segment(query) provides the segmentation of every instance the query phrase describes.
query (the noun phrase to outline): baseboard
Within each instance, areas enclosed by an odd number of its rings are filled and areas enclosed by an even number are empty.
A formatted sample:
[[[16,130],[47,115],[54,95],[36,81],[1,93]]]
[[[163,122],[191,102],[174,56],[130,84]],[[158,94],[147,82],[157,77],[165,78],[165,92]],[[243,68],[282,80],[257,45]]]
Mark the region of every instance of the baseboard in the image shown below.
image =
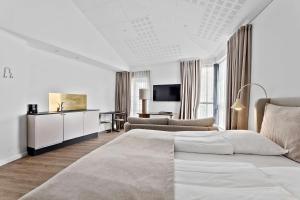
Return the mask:
[[[15,155],[3,160],[0,160],[0,166],[2,166],[6,164],[21,158],[26,156],[27,154],[27,152],[22,152],[24,153],[20,153]]]
[[[65,141],[62,141],[64,142],[49,146],[39,149],[35,149],[31,147],[27,147],[27,151],[28,155],[35,156],[44,153],[54,150],[70,145],[75,144],[79,142],[84,141],[89,139],[98,137],[98,132],[94,133],[91,134],[87,135],[86,135],[76,138]]]

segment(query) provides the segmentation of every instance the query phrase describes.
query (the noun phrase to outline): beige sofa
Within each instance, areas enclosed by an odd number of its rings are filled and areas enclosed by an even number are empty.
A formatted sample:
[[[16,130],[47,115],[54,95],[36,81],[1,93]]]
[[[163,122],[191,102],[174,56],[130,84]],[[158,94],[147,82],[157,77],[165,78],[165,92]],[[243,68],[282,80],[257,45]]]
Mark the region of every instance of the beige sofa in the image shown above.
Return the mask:
[[[166,118],[147,118],[149,119],[141,118],[129,117],[127,122],[126,122],[124,126],[125,132],[126,132],[133,129],[147,129],[151,130],[172,131],[205,131],[218,130],[218,128],[212,124],[214,124],[214,118],[208,118],[193,120],[178,120]]]

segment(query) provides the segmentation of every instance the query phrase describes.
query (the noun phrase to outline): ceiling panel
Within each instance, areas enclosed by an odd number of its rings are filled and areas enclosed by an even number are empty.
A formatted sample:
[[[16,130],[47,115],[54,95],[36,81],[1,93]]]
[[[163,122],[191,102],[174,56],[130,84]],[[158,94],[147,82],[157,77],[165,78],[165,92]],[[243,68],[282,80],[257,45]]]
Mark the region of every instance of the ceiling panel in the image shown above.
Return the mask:
[[[146,65],[154,63],[173,61],[180,59],[192,57],[207,58],[213,56],[221,45],[225,47],[227,40],[234,30],[243,22],[259,13],[266,6],[273,0],[150,0],[72,0],[87,18],[108,41],[128,64],[133,66]]]

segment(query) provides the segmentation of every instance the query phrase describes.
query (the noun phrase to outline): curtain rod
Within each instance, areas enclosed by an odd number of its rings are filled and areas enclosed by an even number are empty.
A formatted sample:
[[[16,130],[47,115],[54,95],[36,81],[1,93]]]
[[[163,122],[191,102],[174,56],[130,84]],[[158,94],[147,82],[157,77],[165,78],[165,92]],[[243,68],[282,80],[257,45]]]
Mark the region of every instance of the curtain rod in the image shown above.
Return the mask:
[[[184,61],[197,60],[203,60],[201,58],[197,57],[193,57],[189,58],[180,59],[177,61]]]

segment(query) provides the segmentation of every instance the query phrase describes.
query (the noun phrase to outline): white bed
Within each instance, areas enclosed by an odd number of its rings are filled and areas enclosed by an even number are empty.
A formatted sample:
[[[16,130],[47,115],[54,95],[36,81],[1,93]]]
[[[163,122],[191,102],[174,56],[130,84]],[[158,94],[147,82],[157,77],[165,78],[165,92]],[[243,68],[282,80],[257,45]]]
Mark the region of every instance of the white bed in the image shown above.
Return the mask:
[[[93,199],[120,199],[137,200],[141,199],[190,200],[225,200],[245,199],[258,200],[291,200],[300,199],[300,164],[281,156],[271,156],[236,154],[228,155],[218,155],[221,151],[214,152],[214,148],[200,145],[213,152],[205,151],[208,153],[174,152],[171,140],[166,138],[160,138],[164,135],[172,135],[164,132],[138,130],[134,130],[109,144],[92,152],[61,172],[41,186],[26,195],[21,199],[32,200]],[[213,140],[217,139],[217,145],[221,146],[228,154],[228,149],[217,137],[207,141],[213,146]],[[189,141],[193,141],[193,137],[187,137]],[[149,143],[151,137],[156,140]],[[195,131],[195,135],[202,135]],[[161,148],[167,144],[168,148]],[[175,150],[176,148],[176,136],[175,138]],[[132,143],[133,139],[138,141]],[[140,191],[148,191],[146,193]]]
[[[201,149],[197,149],[195,144],[188,145],[197,135],[197,133],[190,133],[189,141],[181,147],[175,153],[175,200],[183,199],[187,200],[194,199],[209,200],[228,199],[233,200],[237,199],[266,200],[275,200],[280,199],[284,200],[293,199],[300,199],[300,164],[282,155],[257,155],[234,153],[231,155],[222,155],[222,153],[213,151],[210,153],[195,153],[192,151],[202,151],[206,146],[201,143]],[[300,98],[286,98],[282,99],[261,99],[256,106],[257,126],[257,132],[260,130],[263,118],[265,104],[271,102],[283,106],[300,106]],[[255,142],[248,142],[254,145],[255,147]],[[223,143],[221,147],[225,150]],[[176,148],[176,138],[175,140],[175,150]],[[218,141],[218,145],[223,142]],[[182,149],[187,152],[179,151]],[[178,133],[179,137],[182,134]],[[208,148],[210,151],[212,148]]]
[[[52,178],[44,184],[23,197],[22,200],[31,200],[94,199],[107,199],[150,200],[154,199],[161,200],[220,200],[248,200],[291,200],[300,199],[300,164],[282,156],[286,150],[257,133],[230,134],[217,132],[182,132],[172,133],[157,131],[135,129],[85,156]]]

